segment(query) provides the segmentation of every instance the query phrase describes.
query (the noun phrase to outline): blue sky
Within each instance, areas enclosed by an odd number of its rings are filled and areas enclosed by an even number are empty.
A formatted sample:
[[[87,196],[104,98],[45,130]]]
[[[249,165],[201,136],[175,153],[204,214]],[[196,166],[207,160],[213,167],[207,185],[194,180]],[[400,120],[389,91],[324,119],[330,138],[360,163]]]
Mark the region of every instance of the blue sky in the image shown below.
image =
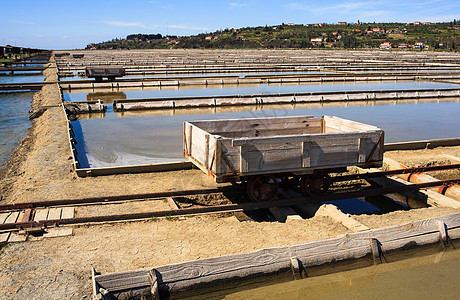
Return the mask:
[[[370,0],[345,1],[339,0],[310,1],[292,0],[283,1],[265,0],[237,0],[219,1],[197,0],[193,1],[173,0],[136,0],[94,1],[82,0],[77,1],[55,0],[24,0],[20,1],[1,1],[2,16],[0,20],[0,45],[8,44],[49,49],[65,49],[84,48],[88,43],[99,42],[136,33],[157,33],[175,35],[189,35],[221,29],[287,23],[307,24],[320,22],[335,23],[339,21],[354,22],[358,20],[362,22],[405,22],[424,21],[439,22],[460,19],[460,0],[392,0],[388,1]]]

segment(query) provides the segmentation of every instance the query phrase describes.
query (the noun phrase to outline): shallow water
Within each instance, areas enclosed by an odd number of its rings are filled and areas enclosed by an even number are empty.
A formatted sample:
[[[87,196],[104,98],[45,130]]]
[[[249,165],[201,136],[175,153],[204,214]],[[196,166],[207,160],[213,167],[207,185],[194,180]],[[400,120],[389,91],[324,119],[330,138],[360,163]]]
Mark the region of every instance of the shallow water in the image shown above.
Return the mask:
[[[283,109],[270,109],[269,105],[261,109],[245,108],[253,110],[211,113],[210,109],[203,109],[204,113],[194,109],[195,114],[175,114],[172,110],[163,112],[163,115],[154,115],[162,112],[155,112],[151,115],[147,112],[120,114],[114,114],[110,105],[104,118],[74,121],[74,126],[82,128],[76,132],[78,150],[81,167],[100,167],[164,162],[184,160],[182,153],[182,133],[184,121],[223,119],[307,115],[319,116],[326,115],[336,116],[380,127],[385,130],[385,142],[399,142],[429,139],[451,138],[460,137],[460,119],[457,115],[460,111],[460,98],[449,102],[428,102],[379,105],[379,102],[369,102],[367,106],[352,106],[356,103],[345,103],[343,107],[333,106],[307,105],[287,106]],[[124,115],[129,117],[120,117]]]
[[[0,111],[0,167],[3,167],[11,153],[18,144],[18,142],[24,138],[27,134],[27,130],[30,126],[31,123],[28,118],[29,116],[28,112],[30,108],[30,104],[34,93],[30,92],[19,92],[21,93],[12,92],[10,93],[0,93],[0,103],[3,107]]]
[[[224,85],[216,87],[212,86],[195,88],[188,86],[162,88],[138,90],[128,90],[118,89],[112,91],[116,92],[122,92],[126,95],[127,99],[152,98],[169,97],[204,96],[233,95],[267,94],[286,93],[318,92],[335,91],[372,91],[402,89],[423,89],[446,88],[455,88],[460,86],[450,83],[410,81],[408,82],[380,82],[358,83],[341,83],[319,84],[300,84],[282,85],[276,84],[246,85],[234,86]],[[67,101],[86,101],[88,93],[76,92],[64,93],[64,99]],[[114,97],[112,100],[119,99]]]
[[[289,300],[294,299],[454,299],[458,298],[458,279],[460,275],[460,250],[448,250],[432,254],[417,256],[412,256],[405,259],[359,269],[303,279],[254,288],[236,292],[225,292],[195,297],[194,299],[277,299]]]
[[[121,78],[126,79],[140,79],[157,78],[180,77],[199,77],[206,76],[215,77],[219,76],[224,77],[232,77],[237,76],[243,78],[246,76],[256,75],[260,76],[265,75],[308,75],[325,74],[323,75],[331,74],[335,74],[331,72],[320,72],[312,71],[310,72],[267,72],[253,73],[255,72],[247,73],[242,72],[212,73],[208,74],[205,72],[198,74],[180,74],[160,75],[162,74],[156,75],[147,75],[143,76],[139,75],[127,75]],[[90,79],[86,77],[81,77],[76,74],[75,73],[75,77],[63,77],[59,80],[65,82],[65,81],[84,80]]]
[[[43,82],[46,76],[33,74],[18,75],[14,74],[16,75],[1,75],[0,78],[0,83],[28,83]]]

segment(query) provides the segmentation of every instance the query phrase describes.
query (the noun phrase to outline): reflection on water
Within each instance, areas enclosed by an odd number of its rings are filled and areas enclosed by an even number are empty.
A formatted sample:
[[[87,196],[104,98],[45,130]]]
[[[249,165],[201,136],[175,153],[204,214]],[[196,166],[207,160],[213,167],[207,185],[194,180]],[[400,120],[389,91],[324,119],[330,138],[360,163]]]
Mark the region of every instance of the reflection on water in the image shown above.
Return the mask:
[[[171,97],[201,96],[239,95],[262,94],[291,93],[316,92],[337,91],[372,91],[400,89],[419,89],[442,88],[451,88],[459,86],[450,83],[430,82],[421,82],[411,81],[409,82],[380,82],[358,83],[348,83],[308,84],[282,84],[238,85],[229,85],[209,86],[204,89],[202,85],[198,86],[161,87],[139,90],[138,88],[134,89],[116,89],[115,92],[123,91],[129,99]],[[87,92],[72,93],[64,93],[64,99],[67,101],[85,101],[87,96]]]
[[[460,250],[448,250],[438,253],[409,258],[402,260],[354,270],[281,283],[235,292],[224,292],[207,295],[201,295],[192,299],[230,299],[234,300],[243,299],[283,299],[287,300],[296,299],[456,299],[458,295],[458,279],[460,275]]]
[[[12,151],[17,145],[19,141],[25,137],[27,133],[27,129],[30,125],[29,116],[28,112],[30,108],[30,104],[33,97],[33,93],[29,92],[16,93],[15,91],[10,93],[0,93],[0,104],[2,105],[2,109],[0,109],[0,167],[3,167]]]
[[[460,137],[460,120],[458,116],[460,99],[456,99],[451,102],[432,102],[389,104],[395,101],[380,105],[370,102],[368,106],[353,106],[353,103],[343,103],[342,107],[317,104],[311,105],[297,105],[293,107],[285,106],[281,109],[268,106],[257,109],[251,106],[251,110],[240,111],[236,108],[229,108],[227,112],[224,107],[219,112],[213,113],[213,108],[204,109],[202,114],[169,114],[174,111],[168,111],[166,115],[155,115],[154,112],[126,113],[120,115],[129,115],[130,117],[119,117],[113,111],[109,104],[105,119],[95,119],[75,121],[79,123],[82,129],[82,135],[77,135],[79,159],[83,156],[88,159],[88,165],[81,164],[81,167],[92,167],[113,166],[133,164],[144,164],[160,162],[183,160],[182,151],[182,133],[184,121],[205,120],[236,118],[271,117],[309,115],[321,116],[326,115],[336,116],[380,127],[385,130],[385,142],[395,142]]]
[[[46,76],[33,74],[18,75],[17,76],[15,72],[15,75],[4,75],[0,76],[0,82],[1,84],[10,83],[28,83],[43,82]]]
[[[89,101],[94,101],[101,100],[105,103],[109,103],[110,102],[114,100],[112,99],[117,99],[124,100],[128,98],[124,92],[96,92],[94,93],[88,93],[86,96],[86,100]]]

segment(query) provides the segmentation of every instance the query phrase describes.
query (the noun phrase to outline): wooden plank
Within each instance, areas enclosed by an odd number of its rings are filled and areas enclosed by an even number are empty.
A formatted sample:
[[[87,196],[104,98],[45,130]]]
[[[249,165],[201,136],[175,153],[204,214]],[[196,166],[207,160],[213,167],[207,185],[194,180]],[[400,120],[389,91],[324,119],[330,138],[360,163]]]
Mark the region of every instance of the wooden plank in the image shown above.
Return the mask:
[[[75,207],[64,207],[62,208],[61,219],[69,219],[74,218],[75,214]]]
[[[243,278],[248,276],[253,279],[258,276],[276,273],[281,270],[290,270],[289,258],[295,256],[301,261],[304,267],[316,266],[335,261],[364,257],[371,252],[369,239],[373,238],[378,240],[383,251],[391,251],[404,247],[409,243],[415,243],[420,246],[439,241],[439,231],[437,221],[442,220],[448,229],[460,227],[460,213],[456,214],[433,219],[423,220],[397,226],[393,226],[344,235],[334,238],[303,243],[286,247],[278,247],[243,253],[159,267],[155,268],[162,277],[161,285],[167,285],[171,292],[190,290],[195,286],[219,282],[224,283],[225,279],[232,280],[239,277]],[[114,288],[118,290],[133,287],[150,287],[147,276],[148,269],[141,269],[129,272],[115,273],[96,277],[98,282],[110,291]],[[460,231],[453,230],[454,238],[460,238]]]
[[[303,220],[303,218],[299,215],[298,215],[296,211],[290,207],[281,207],[282,211],[283,210],[287,217],[286,220],[286,222],[288,222],[296,220]]]
[[[337,206],[330,204],[325,204],[320,206],[319,210],[317,211],[316,215],[319,215],[332,218],[332,219],[346,227],[353,232],[357,232],[361,231],[370,230],[370,228],[361,223],[354,219],[348,214],[344,214]]]
[[[10,234],[10,232],[6,232],[4,233],[0,233],[0,243],[7,242],[9,238]]]
[[[55,228],[51,228],[47,229],[45,233],[43,235],[44,238],[49,238],[60,237],[69,236],[73,235],[73,228],[71,227],[64,227],[60,228],[56,227]]]
[[[354,258],[364,257],[371,252],[368,240],[364,240],[368,246],[363,245],[363,240],[354,239],[352,234],[346,236],[342,243],[346,243],[354,249],[343,250],[340,243],[336,243],[333,247],[329,245],[332,256],[325,253],[317,255],[313,249],[297,249],[294,245],[282,253],[272,248],[258,251],[259,256],[249,257],[242,257],[241,254],[160,267],[156,268],[162,277],[162,283],[172,294],[191,290],[208,285],[225,284],[235,283],[235,277],[242,281],[245,277],[253,279],[262,276],[276,273],[278,271],[287,271],[290,267],[290,263],[283,263],[281,257],[286,258],[289,254],[298,256],[304,266],[309,267],[323,264],[335,260],[347,259],[352,251]],[[132,275],[125,273],[108,274],[97,278],[98,282],[108,288],[112,286],[118,291],[125,290],[125,287],[135,287],[138,294],[144,286],[146,294],[150,292],[150,288],[146,269],[133,271]],[[421,245],[439,240],[439,232],[429,233],[425,236],[415,235],[410,239],[394,240],[390,238],[387,243],[386,251],[399,248],[414,240]],[[312,254],[305,257],[306,252]],[[322,243],[324,248],[324,239]],[[252,263],[256,261],[260,263]]]
[[[4,213],[0,213],[0,224],[4,224],[6,220],[10,214],[10,212],[6,212]]]
[[[373,138],[380,136],[380,131],[368,131],[366,132],[355,132],[333,133],[326,133],[306,135],[295,135],[284,137],[280,137],[276,136],[272,137],[263,137],[247,138],[233,139],[232,144],[234,146],[252,145],[265,144],[274,144],[291,143],[308,142],[331,141],[337,141],[343,139]]]
[[[48,220],[56,220],[61,218],[61,214],[62,208],[58,207],[59,208],[49,208],[47,219]]]
[[[251,118],[231,119],[207,121],[194,121],[189,123],[201,128],[209,133],[214,134],[218,132],[224,132],[245,131],[249,128],[262,129],[285,128],[285,129],[292,128],[297,128],[303,124],[307,127],[320,119],[312,116],[293,116],[289,117],[280,117],[258,118]]]
[[[446,196],[430,190],[421,190],[417,191],[407,191],[400,193],[416,200],[424,202],[431,206],[445,207],[460,208],[460,202],[456,200]],[[391,176],[393,177],[387,178],[372,178],[367,180],[377,183],[383,187],[387,187],[403,185],[409,185],[412,184],[400,178]]]
[[[38,209],[35,211],[34,220],[34,221],[38,221],[47,220],[48,213],[48,209]]]
[[[167,202],[168,204],[171,208],[171,209],[175,210],[179,210],[180,209],[177,205],[173,198],[171,197],[166,197]]]
[[[32,213],[33,212],[32,209],[26,209],[24,212],[24,214],[22,218],[21,217],[21,222],[27,222],[31,221]]]
[[[9,237],[8,242],[23,242],[27,240],[27,235],[21,235],[16,232],[12,232]]]
[[[17,211],[15,212],[11,212],[7,218],[6,219],[4,223],[6,224],[9,223],[15,223],[17,221],[19,214],[19,212]]]

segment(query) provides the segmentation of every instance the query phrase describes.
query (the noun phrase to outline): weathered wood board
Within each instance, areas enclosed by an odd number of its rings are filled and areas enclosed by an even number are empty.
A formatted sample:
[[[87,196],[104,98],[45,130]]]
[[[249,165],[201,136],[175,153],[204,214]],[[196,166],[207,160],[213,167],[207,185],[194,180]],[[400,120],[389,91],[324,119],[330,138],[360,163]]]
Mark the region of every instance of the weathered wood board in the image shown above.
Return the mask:
[[[238,119],[184,122],[184,156],[206,173],[211,176],[218,182],[232,181],[240,177],[259,174],[291,172],[296,173],[310,173],[317,169],[334,168],[352,166],[366,166],[371,163],[375,166],[380,166],[383,158],[383,131],[377,127],[334,117],[325,116],[318,118],[311,116]]]
[[[371,264],[372,257],[377,257],[380,252],[386,252],[432,244],[448,239],[460,239],[460,213],[451,215],[418,221],[397,226],[393,226],[347,234],[332,238],[308,242],[285,247],[275,247],[246,253],[242,253],[175,264],[96,276],[95,281],[97,285],[109,291],[111,295],[117,298],[137,296],[148,296],[151,288],[148,276],[149,271],[154,269],[158,277],[159,291],[167,291],[172,294],[187,292],[205,287],[221,285],[229,285],[263,276],[271,275],[289,271],[291,267],[291,261],[293,257],[299,260],[304,268],[315,267],[331,263],[369,257]],[[373,247],[376,243],[380,246],[380,250]],[[440,225],[444,224],[441,231]]]

